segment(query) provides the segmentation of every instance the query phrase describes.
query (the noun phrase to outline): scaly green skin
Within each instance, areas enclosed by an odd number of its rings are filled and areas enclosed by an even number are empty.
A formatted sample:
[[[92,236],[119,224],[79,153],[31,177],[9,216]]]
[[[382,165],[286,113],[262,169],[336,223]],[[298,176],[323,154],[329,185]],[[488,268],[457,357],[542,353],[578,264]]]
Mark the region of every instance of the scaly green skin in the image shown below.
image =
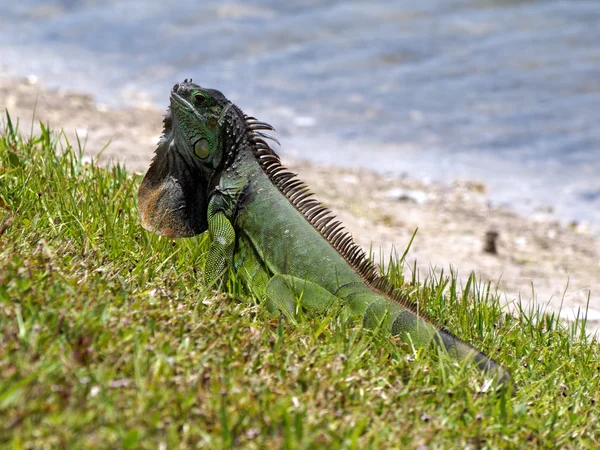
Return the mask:
[[[442,347],[459,360],[474,359],[478,367],[497,376],[505,383],[509,378],[508,372],[484,354],[445,331],[438,329],[404,299],[393,294],[388,284],[376,275],[374,266],[333,220],[331,214],[307,194],[305,187],[280,165],[278,158],[263,139],[269,138],[257,130],[273,130],[270,126],[246,116],[218,91],[202,88],[187,80],[174,86],[171,96],[171,108],[165,117],[165,131],[139,192],[139,208],[143,226],[159,234],[172,237],[192,236],[208,229],[211,243],[204,276],[208,283],[218,284],[227,270],[234,270],[249,291],[266,301],[271,309],[277,308],[294,317],[298,307],[325,313],[332,307],[345,308],[362,317],[365,327],[378,328],[402,337],[417,347],[427,347],[434,343]]]

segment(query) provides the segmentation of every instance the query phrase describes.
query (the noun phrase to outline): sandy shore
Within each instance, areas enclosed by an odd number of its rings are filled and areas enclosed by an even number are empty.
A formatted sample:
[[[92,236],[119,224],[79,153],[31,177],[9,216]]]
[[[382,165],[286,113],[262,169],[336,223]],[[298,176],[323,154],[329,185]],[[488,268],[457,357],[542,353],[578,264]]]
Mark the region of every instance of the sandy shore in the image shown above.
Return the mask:
[[[290,160],[284,156],[282,161],[312,187],[318,198],[338,215],[360,244],[368,251],[371,245],[378,255],[389,255],[393,244],[399,253],[403,252],[416,228],[418,232],[408,257],[409,262],[416,260],[422,279],[431,271],[453,268],[464,282],[472,270],[481,280],[491,280],[509,303],[519,298],[529,305],[532,301],[555,312],[562,306],[562,317],[569,319],[590,300],[589,329],[594,331],[600,328],[600,255],[599,238],[583,227],[575,225],[563,226],[551,214],[523,218],[509,209],[492,207],[486,197],[485,186],[478,183],[462,182],[449,185],[427,183],[417,178],[385,176],[364,170],[317,166],[307,162]],[[30,132],[35,106],[34,130],[38,121],[49,122],[54,129],[63,128],[68,138],[75,142],[75,133],[86,143],[86,153],[97,154],[110,142],[102,156],[103,161],[122,160],[130,170],[144,172],[148,166],[161,130],[162,111],[149,107],[142,107],[112,110],[96,104],[92,96],[73,92],[46,90],[34,77],[23,80],[0,79],[0,109],[8,109],[13,119],[19,118],[21,131]],[[484,252],[486,235],[497,232],[497,253]]]

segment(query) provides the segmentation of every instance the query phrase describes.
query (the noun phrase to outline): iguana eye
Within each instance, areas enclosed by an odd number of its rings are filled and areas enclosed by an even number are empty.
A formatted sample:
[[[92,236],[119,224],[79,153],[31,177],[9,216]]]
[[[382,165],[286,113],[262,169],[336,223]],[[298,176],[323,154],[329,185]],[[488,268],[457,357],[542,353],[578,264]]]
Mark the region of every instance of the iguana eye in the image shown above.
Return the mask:
[[[199,139],[194,145],[194,152],[199,158],[204,159],[209,156],[210,150],[210,146],[207,140],[205,139]]]
[[[201,93],[196,93],[195,95],[194,93],[194,98],[195,102],[199,105],[203,104],[206,100],[206,97]]]

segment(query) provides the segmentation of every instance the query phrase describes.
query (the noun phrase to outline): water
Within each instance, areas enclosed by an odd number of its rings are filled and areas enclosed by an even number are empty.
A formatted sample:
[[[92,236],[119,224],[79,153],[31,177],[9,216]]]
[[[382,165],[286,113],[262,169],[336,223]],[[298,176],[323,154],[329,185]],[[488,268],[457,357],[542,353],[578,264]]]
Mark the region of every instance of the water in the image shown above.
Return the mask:
[[[148,101],[164,109],[173,83],[189,76],[202,85],[220,89],[247,112],[275,125],[285,152],[313,160],[449,181],[464,178],[481,180],[489,186],[494,203],[508,203],[527,213],[550,205],[560,219],[600,223],[600,1],[516,0],[346,1],[180,1],[176,3],[144,0],[76,1],[0,0],[0,71],[6,76],[36,74],[48,85],[92,92],[100,102],[117,106]]]

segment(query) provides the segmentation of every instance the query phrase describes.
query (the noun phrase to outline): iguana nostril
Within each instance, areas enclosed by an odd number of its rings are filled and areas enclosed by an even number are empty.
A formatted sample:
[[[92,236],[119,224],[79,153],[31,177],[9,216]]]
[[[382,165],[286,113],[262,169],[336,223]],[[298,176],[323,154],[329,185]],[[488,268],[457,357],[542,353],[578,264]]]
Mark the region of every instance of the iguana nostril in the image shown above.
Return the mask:
[[[179,86],[179,83],[177,83],[173,86],[173,90],[174,92],[178,90]]]

